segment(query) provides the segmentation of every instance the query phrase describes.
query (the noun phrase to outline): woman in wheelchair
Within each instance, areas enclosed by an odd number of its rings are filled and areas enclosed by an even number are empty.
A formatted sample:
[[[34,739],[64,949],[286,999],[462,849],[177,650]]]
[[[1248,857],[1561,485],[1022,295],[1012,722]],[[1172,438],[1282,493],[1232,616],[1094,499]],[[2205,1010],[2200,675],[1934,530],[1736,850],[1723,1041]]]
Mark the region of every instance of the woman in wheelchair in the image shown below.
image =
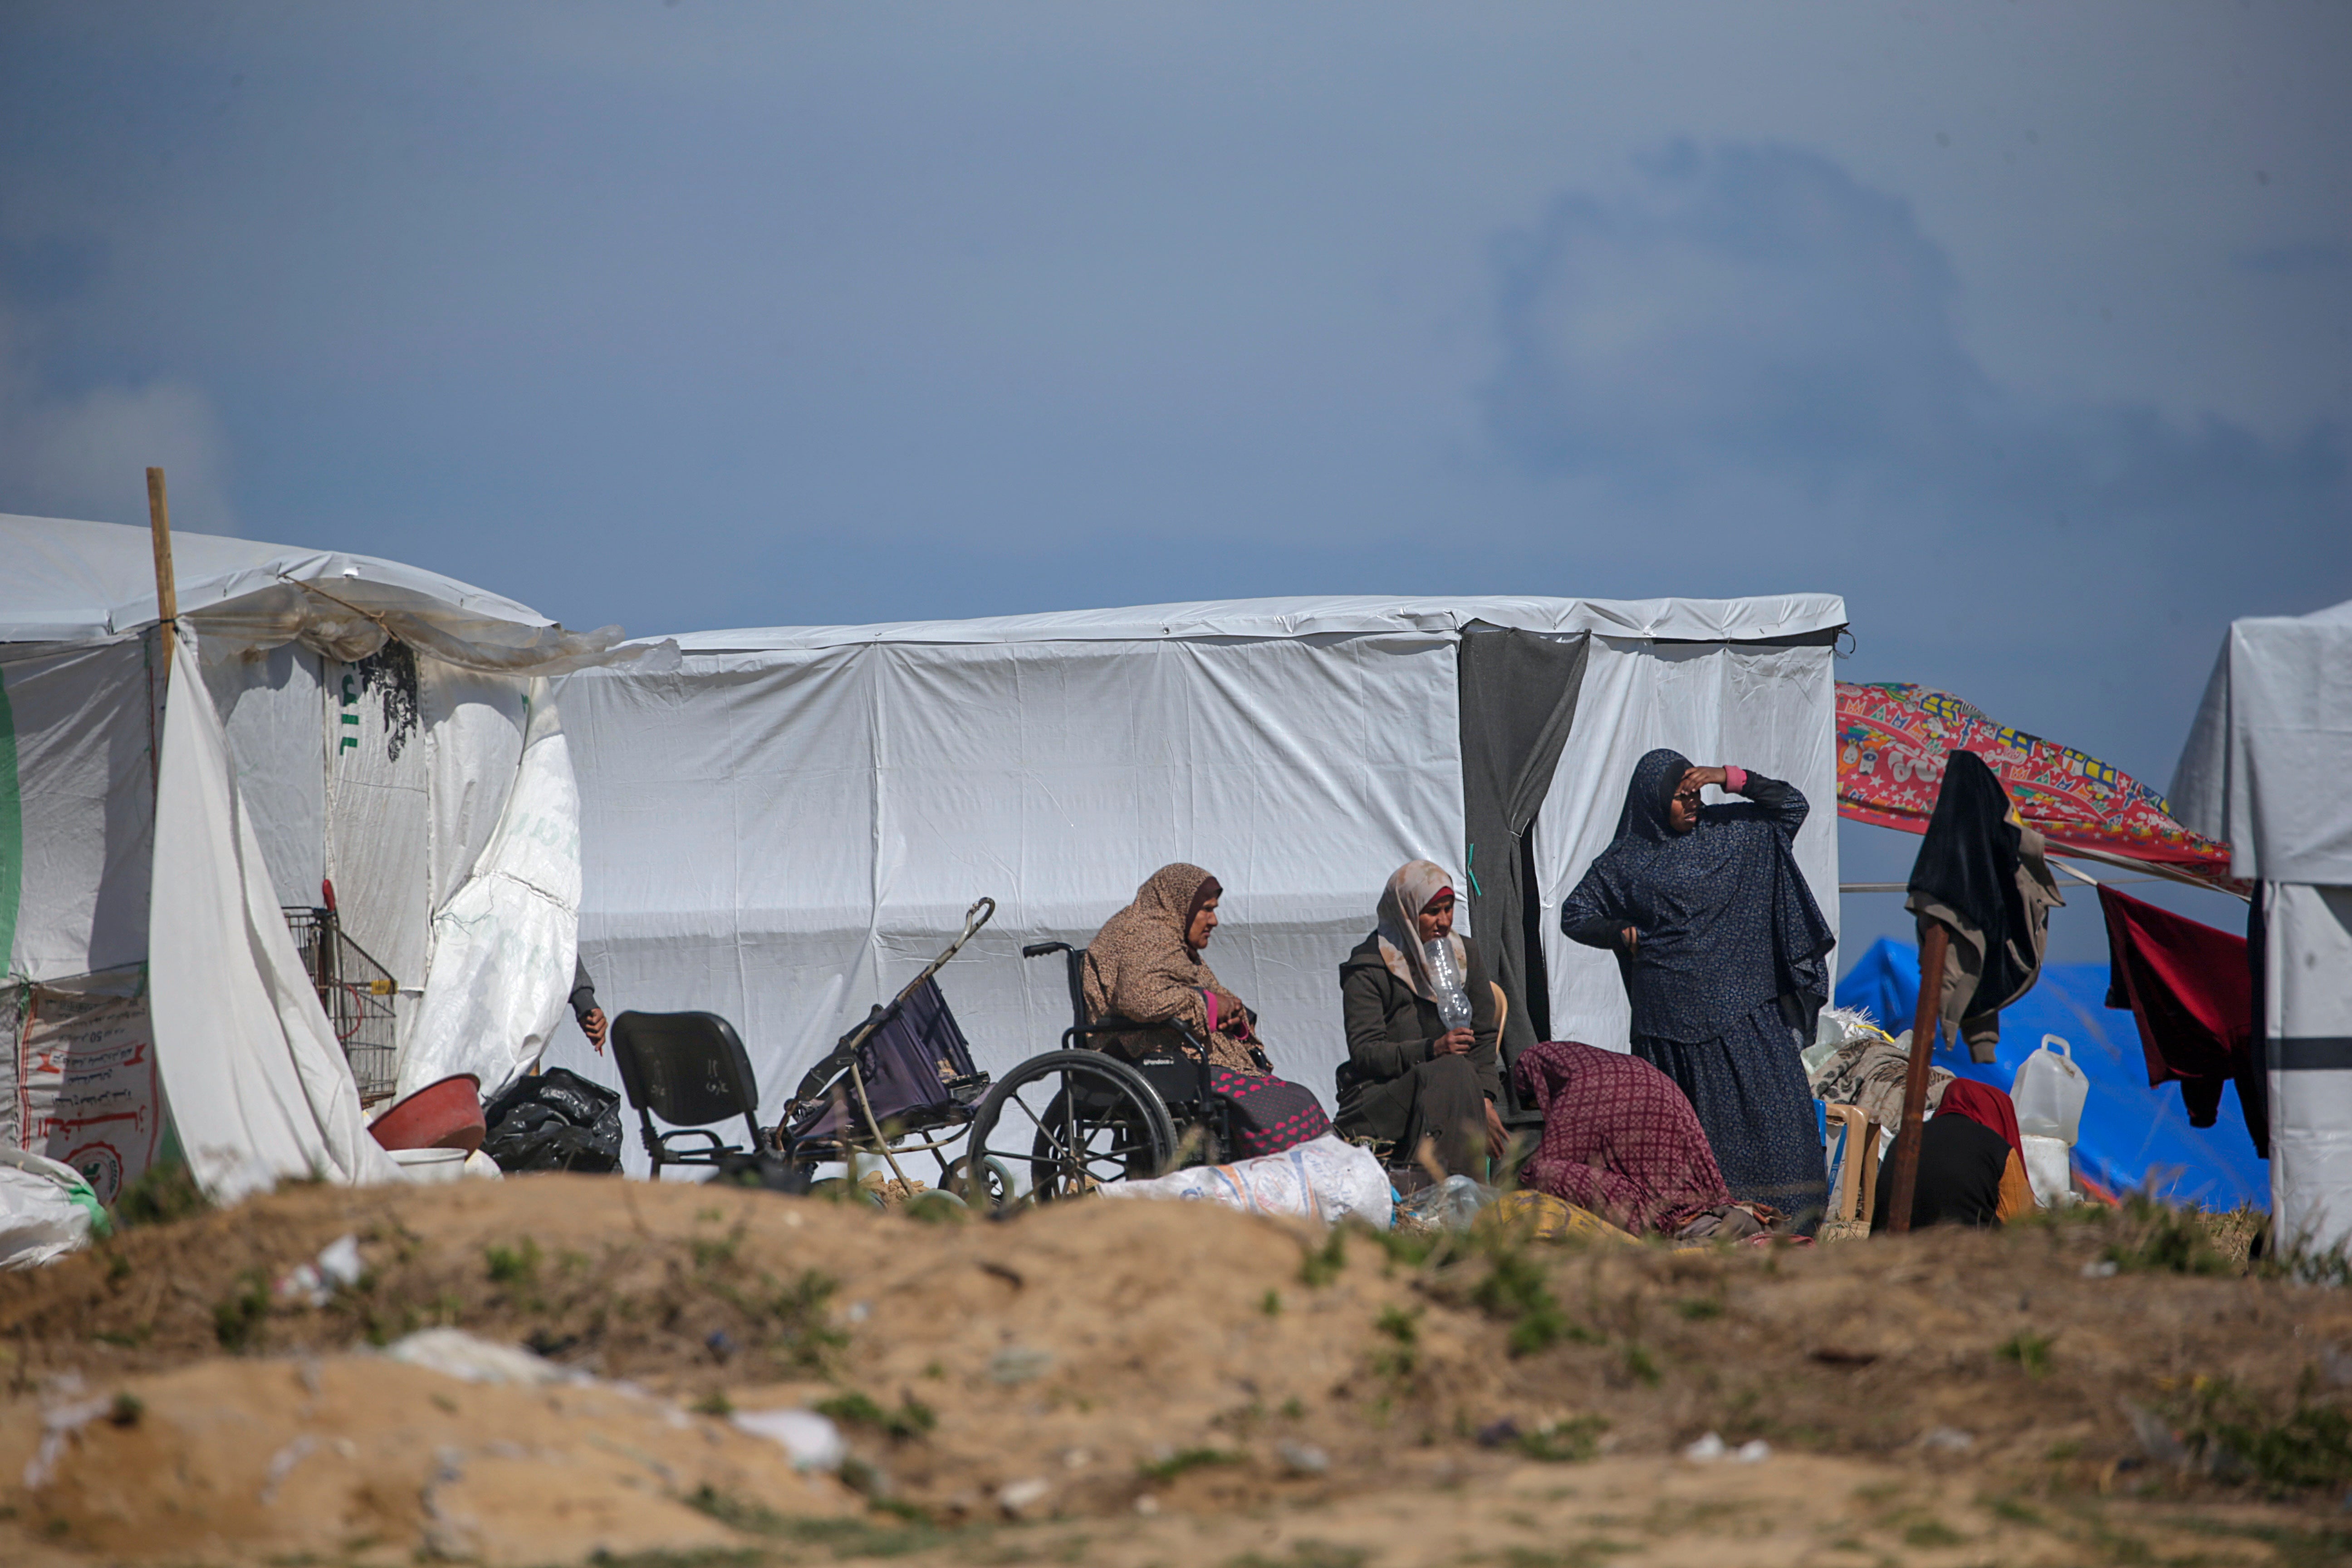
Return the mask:
[[[1508,1139],[1496,1106],[1498,1096],[1496,994],[1476,944],[1453,931],[1455,897],[1446,872],[1430,861],[1415,860],[1392,874],[1380,902],[1376,929],[1342,962],[1340,982],[1349,1060],[1337,1069],[1338,1128],[1343,1136],[1392,1145],[1391,1163],[1413,1162],[1425,1142],[1446,1173],[1485,1176],[1487,1160],[1501,1160]],[[1467,1026],[1450,1028],[1442,1016],[1427,944],[1445,943],[1471,1011]]]
[[[1160,1051],[1205,1052],[1213,1094],[1230,1108],[1229,1126],[1241,1155],[1275,1152],[1330,1131],[1328,1118],[1310,1090],[1273,1076],[1271,1061],[1255,1030],[1255,1015],[1219,981],[1200,954],[1217,927],[1222,886],[1200,867],[1178,862],[1162,868],[1142,883],[1133,902],[1112,917],[1086,948],[1082,988],[1087,1016],[1093,1023],[1113,1018],[1150,1026],[1098,1036],[1099,1047],[1132,1060]]]

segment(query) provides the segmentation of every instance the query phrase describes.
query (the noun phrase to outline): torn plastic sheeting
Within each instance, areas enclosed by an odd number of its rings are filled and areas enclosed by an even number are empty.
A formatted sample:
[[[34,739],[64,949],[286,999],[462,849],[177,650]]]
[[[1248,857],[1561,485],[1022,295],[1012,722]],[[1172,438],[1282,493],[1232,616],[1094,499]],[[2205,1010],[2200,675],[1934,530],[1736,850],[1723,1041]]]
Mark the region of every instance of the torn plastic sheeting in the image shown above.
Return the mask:
[[[490,1100],[540,1059],[562,1018],[572,979],[580,897],[579,799],[557,707],[543,695],[531,705],[524,746],[495,830],[467,879],[434,915],[423,998],[404,1037],[397,1092],[403,1096],[454,1074],[473,1073]]]
[[[321,1178],[348,1183],[399,1181],[399,1168],[367,1133],[355,1080],[294,945],[250,822],[239,808],[224,726],[205,691],[194,636],[184,635],[176,643],[172,688],[194,699],[167,703],[156,791],[154,888],[149,912],[149,981],[156,1065],[191,1171],[208,1196],[228,1202],[287,1178]]]

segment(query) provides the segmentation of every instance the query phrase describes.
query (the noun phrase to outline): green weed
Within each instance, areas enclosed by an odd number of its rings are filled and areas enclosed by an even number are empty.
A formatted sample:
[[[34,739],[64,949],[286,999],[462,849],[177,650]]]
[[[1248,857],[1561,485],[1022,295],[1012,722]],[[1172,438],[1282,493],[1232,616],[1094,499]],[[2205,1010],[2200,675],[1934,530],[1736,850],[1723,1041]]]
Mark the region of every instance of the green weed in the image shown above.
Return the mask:
[[[1161,1460],[1139,1465],[1139,1475],[1146,1480],[1165,1483],[1194,1469],[1220,1466],[1237,1465],[1246,1462],[1248,1456],[1241,1452],[1202,1447],[1181,1450]]]
[[[2046,1375],[2050,1367],[2050,1351],[2053,1342],[2051,1336],[2022,1331],[1996,1348],[1999,1358],[2015,1363],[2028,1376],[2037,1378]]]

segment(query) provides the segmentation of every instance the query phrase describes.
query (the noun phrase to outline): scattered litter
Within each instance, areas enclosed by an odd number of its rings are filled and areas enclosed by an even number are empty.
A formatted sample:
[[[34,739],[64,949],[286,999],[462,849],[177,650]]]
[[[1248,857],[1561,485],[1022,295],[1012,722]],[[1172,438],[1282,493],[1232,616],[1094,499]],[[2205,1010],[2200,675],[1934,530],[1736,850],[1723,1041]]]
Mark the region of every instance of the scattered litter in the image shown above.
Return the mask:
[[[2113,1259],[2101,1258],[2085,1261],[2080,1271],[2081,1277],[2087,1279],[2096,1279],[2115,1277],[2119,1271],[2119,1265]]]
[[[1292,1441],[1284,1441],[1277,1445],[1276,1455],[1286,1470],[1296,1476],[1320,1476],[1328,1472],[1331,1459],[1325,1450],[1315,1445]]]
[[[1938,1426],[1924,1432],[1917,1440],[1920,1447],[1934,1451],[1961,1454],[1972,1449],[1975,1440],[1971,1433],[1947,1426]]]
[[[1683,1458],[1693,1462],[1708,1463],[1723,1460],[1738,1463],[1755,1464],[1769,1459],[1772,1454],[1769,1445],[1763,1439],[1752,1439],[1733,1449],[1717,1432],[1710,1431],[1684,1449]]]
[[[988,1374],[998,1384],[1012,1385],[1041,1377],[1053,1367],[1055,1357],[1051,1350],[1011,1344],[1000,1350],[992,1356],[988,1364]]]
[[[854,1324],[865,1322],[872,1312],[871,1303],[862,1300],[850,1302],[845,1311],[845,1316],[849,1322]]]
[[[314,1260],[296,1266],[273,1282],[271,1296],[280,1304],[301,1303],[316,1309],[327,1305],[337,1290],[354,1287],[365,1272],[356,1236],[348,1233],[323,1248]]]
[[[724,1329],[713,1330],[706,1338],[705,1344],[718,1362],[724,1363],[730,1359],[738,1348],[734,1340]]]
[[[276,1452],[269,1462],[263,1485],[258,1493],[258,1500],[265,1507],[273,1505],[283,1482],[299,1462],[320,1446],[312,1436],[305,1434],[297,1436]]]
[[[1050,1482],[1039,1478],[1030,1478],[1009,1483],[999,1489],[996,1500],[1000,1508],[1010,1517],[1018,1518],[1051,1493]]]
[[[1074,1470],[1083,1469],[1092,1462],[1093,1456],[1090,1450],[1081,1447],[1066,1449],[1062,1457],[1066,1468]]]
[[[735,1412],[730,1419],[738,1429],[776,1442],[786,1449],[795,1468],[805,1471],[839,1469],[847,1456],[847,1447],[837,1427],[828,1417],[808,1409],[786,1407],[763,1410]]]
[[[1146,1493],[1138,1496],[1133,1503],[1134,1511],[1140,1516],[1149,1517],[1156,1515],[1160,1510],[1158,1500],[1153,1495]],[[2352,1507],[2352,1494],[2347,1494],[2347,1507]]]
[[[2117,1405],[2132,1426],[2136,1438],[2149,1459],[2175,1467],[2185,1465],[2190,1458],[2187,1447],[2167,1424],[2154,1413],[2128,1400],[2121,1400]]]
[[[1496,1199],[1497,1190],[1469,1176],[1456,1174],[1415,1192],[1396,1205],[1395,1218],[1398,1228],[1467,1231],[1481,1211]]]
[[[467,1383],[532,1386],[592,1381],[518,1346],[491,1342],[454,1328],[436,1328],[415,1331],[387,1346],[383,1353],[392,1360],[437,1372]]]
[[[114,1406],[111,1399],[99,1398],[56,1406],[43,1412],[42,1436],[33,1458],[27,1461],[23,1475],[23,1486],[29,1491],[46,1485],[65,1448],[82,1426],[110,1413]]]

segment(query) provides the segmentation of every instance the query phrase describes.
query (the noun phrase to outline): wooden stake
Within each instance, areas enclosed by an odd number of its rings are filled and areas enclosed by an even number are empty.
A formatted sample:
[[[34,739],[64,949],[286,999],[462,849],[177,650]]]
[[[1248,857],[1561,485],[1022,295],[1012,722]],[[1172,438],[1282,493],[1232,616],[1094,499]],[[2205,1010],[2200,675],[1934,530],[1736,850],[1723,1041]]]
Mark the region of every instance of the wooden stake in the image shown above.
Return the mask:
[[[150,466],[146,471],[163,675],[161,679],[167,685],[175,650],[176,598],[164,469]]]
[[[1887,1230],[1899,1235],[1910,1230],[1919,1151],[1924,1133],[1925,1106],[1933,1054],[1937,1036],[1939,1005],[1949,938],[1948,929],[1939,921],[1929,921],[1921,945],[1921,984],[1911,1038],[1902,1121],[1891,1154],[1893,1168]]]

